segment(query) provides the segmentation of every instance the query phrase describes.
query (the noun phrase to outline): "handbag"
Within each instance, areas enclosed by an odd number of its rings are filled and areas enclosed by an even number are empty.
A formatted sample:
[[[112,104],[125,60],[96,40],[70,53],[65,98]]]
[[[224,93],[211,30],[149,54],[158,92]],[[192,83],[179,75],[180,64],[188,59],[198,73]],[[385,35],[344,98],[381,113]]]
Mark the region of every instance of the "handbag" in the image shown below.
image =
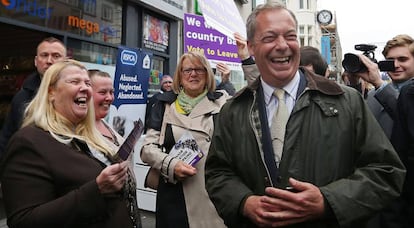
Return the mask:
[[[160,177],[161,174],[159,170],[155,168],[151,167],[148,171],[145,178],[144,183],[144,187],[146,188],[150,188],[154,190],[157,190],[159,185]],[[161,146],[163,144],[166,127],[167,124],[163,121],[162,122],[160,133],[160,135],[159,142]],[[167,108],[171,107],[170,106],[168,103],[164,106]],[[164,108],[163,112],[164,110],[163,118],[164,120],[165,110]]]
[[[151,167],[148,171],[145,178],[144,185],[145,188],[150,188],[157,191],[159,182],[160,176],[160,171],[156,169]]]

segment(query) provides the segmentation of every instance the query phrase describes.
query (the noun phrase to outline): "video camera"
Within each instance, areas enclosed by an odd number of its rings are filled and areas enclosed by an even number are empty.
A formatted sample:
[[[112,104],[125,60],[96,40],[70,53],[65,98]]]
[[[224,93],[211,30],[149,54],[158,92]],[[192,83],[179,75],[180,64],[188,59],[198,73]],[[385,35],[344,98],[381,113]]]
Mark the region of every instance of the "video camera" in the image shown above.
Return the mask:
[[[363,55],[367,56],[372,62],[377,63],[380,71],[385,71],[390,72],[395,71],[394,60],[389,60],[379,61],[379,62],[375,59],[375,55],[374,51],[377,47],[376,45],[364,44],[359,44],[354,46],[355,50],[363,51]],[[350,53],[346,53],[342,62],[342,65],[347,72],[352,73],[356,73],[365,72],[367,71],[367,67],[365,66],[357,55]]]

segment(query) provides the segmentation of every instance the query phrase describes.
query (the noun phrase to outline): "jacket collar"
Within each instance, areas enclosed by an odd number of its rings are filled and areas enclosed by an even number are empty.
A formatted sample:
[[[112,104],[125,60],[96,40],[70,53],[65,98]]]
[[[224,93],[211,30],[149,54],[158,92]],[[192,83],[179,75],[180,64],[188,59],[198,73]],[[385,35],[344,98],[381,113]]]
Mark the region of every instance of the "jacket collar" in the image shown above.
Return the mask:
[[[28,76],[27,78],[23,83],[22,88],[23,88],[30,91],[37,91],[39,87],[41,82],[41,78],[40,74],[36,71]]]
[[[335,82],[324,77],[319,76],[312,72],[302,67],[299,67],[300,78],[300,82],[298,90],[298,95],[303,92],[306,87],[309,90],[319,91],[320,92],[327,95],[339,95],[344,93],[341,87]],[[260,75],[255,81],[238,92],[235,96],[236,97],[245,92],[246,90],[251,91],[257,91],[260,85]]]

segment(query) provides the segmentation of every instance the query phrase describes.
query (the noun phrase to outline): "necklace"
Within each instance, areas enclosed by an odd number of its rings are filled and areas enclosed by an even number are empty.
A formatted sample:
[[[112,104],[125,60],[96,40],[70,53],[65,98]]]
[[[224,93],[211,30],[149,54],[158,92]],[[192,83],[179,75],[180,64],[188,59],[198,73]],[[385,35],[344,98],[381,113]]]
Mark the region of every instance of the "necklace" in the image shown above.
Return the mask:
[[[110,140],[110,141],[114,143],[114,145],[119,146],[120,146],[120,145],[115,134],[110,127],[105,124],[106,123],[102,121],[103,124],[107,129],[111,135],[112,136],[110,136],[103,134],[102,135],[106,138]]]

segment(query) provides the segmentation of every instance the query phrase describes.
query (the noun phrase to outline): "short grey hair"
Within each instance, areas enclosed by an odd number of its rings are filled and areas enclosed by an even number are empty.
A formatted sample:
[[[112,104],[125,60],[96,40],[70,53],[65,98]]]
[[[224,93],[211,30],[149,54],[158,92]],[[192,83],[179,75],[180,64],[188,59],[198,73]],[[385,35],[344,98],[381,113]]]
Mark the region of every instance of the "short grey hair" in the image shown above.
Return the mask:
[[[294,13],[290,10],[286,8],[286,6],[279,2],[267,2],[267,3],[259,5],[253,10],[247,19],[246,26],[247,36],[247,40],[251,42],[253,42],[254,37],[256,28],[256,24],[257,22],[256,17],[262,12],[268,10],[272,10],[276,9],[285,10],[289,12],[289,13],[293,18],[295,22],[295,26],[297,30],[298,23],[297,19]]]

